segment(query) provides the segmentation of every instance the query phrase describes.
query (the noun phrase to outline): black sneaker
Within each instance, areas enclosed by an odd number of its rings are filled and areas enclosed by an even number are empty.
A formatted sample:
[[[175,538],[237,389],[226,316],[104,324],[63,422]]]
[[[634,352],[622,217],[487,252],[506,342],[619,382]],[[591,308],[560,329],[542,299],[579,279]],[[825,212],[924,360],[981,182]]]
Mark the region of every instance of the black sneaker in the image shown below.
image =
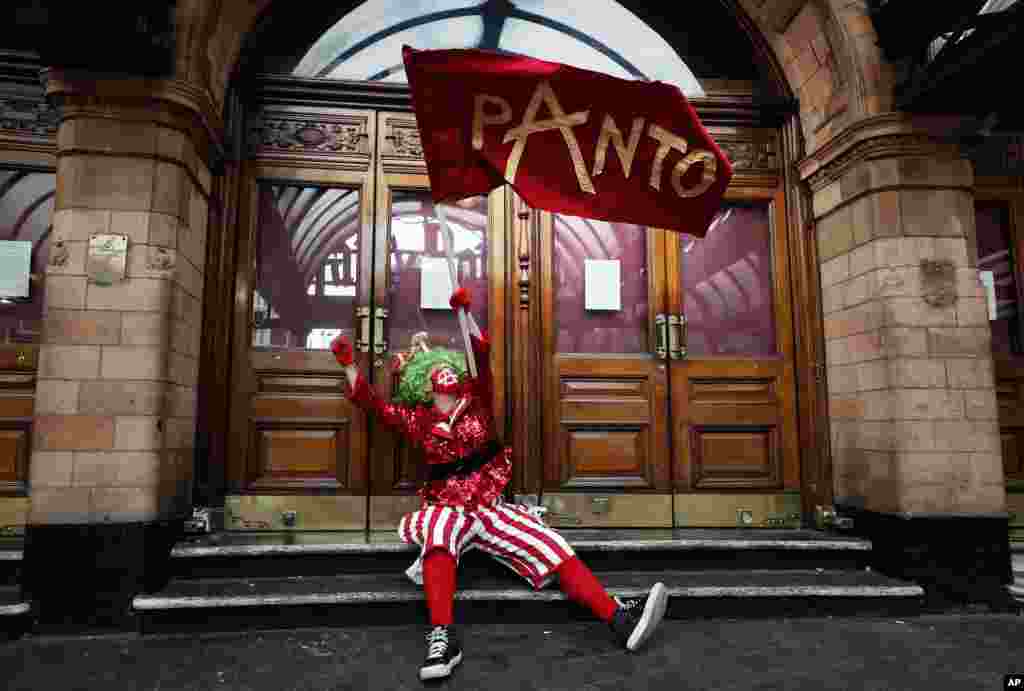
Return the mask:
[[[621,644],[631,651],[637,650],[652,634],[664,616],[668,600],[668,592],[663,583],[657,582],[646,597],[623,601],[616,599],[620,606],[616,611],[611,621],[611,626]]]
[[[427,646],[427,657],[420,670],[420,679],[425,680],[445,678],[450,675],[452,671],[462,660],[462,652],[454,633],[453,628],[448,626],[436,626],[426,634]]]

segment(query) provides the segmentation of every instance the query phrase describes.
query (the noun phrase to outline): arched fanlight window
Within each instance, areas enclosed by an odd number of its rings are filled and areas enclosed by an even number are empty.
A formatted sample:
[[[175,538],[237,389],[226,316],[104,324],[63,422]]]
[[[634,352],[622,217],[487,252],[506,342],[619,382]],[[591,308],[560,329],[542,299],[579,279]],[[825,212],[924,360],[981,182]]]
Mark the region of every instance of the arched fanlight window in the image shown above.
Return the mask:
[[[611,0],[488,0],[370,0],[352,11],[320,37],[295,68],[295,76],[367,81],[407,82],[400,54],[403,43],[419,49],[485,48],[559,62],[625,79],[661,81],[678,86],[688,97],[703,96],[703,90],[693,73],[661,36],[623,6]]]

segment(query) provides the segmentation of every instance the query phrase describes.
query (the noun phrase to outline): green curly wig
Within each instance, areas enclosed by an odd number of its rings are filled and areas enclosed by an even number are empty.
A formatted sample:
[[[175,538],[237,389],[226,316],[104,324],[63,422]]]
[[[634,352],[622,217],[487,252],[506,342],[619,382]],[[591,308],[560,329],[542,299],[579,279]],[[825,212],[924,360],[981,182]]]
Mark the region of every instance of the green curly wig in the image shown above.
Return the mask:
[[[436,348],[428,352],[421,352],[414,355],[401,371],[399,384],[393,396],[393,401],[407,405],[432,405],[431,393],[432,389],[430,378],[433,371],[441,366],[449,366],[455,370],[460,379],[464,378],[467,372],[464,356],[451,350]]]

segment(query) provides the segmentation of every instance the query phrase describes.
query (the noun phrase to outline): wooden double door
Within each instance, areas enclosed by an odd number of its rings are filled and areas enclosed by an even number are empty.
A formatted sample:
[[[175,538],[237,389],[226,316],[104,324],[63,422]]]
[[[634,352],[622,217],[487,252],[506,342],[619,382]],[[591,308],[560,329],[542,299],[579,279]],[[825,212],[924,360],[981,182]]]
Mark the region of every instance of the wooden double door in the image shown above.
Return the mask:
[[[382,398],[389,399],[397,380],[391,368],[392,355],[409,348],[413,335],[427,331],[430,346],[463,350],[455,315],[447,305],[445,256],[414,119],[411,114],[339,109],[312,111],[299,107],[263,110],[254,152],[243,175],[238,272],[235,279],[236,312],[227,473],[226,527],[230,529],[391,529],[416,500],[414,492],[422,467],[419,457],[395,432],[373,422],[343,396],[343,373],[329,350],[329,342],[341,332],[355,344],[357,366]],[[462,201],[448,212],[461,281],[474,295],[473,315],[499,344],[504,342],[502,276],[505,192]],[[503,404],[503,350],[497,347],[493,358],[499,410]]]
[[[800,525],[800,497],[792,317],[789,288],[787,239],[782,194],[769,188],[730,194],[704,239],[657,229],[544,214],[541,218],[539,240],[543,385],[542,498],[552,523],[563,526],[664,527]]]
[[[461,283],[471,288],[474,318],[492,335],[496,415],[520,466],[512,490],[547,504],[554,525],[627,527],[768,524],[799,508],[799,472],[786,226],[782,195],[775,186],[732,193],[706,239],[656,229],[593,221],[530,210],[507,188],[451,206],[450,216]],[[414,506],[421,459],[392,431],[375,424],[343,398],[343,375],[327,345],[342,332],[356,344],[357,364],[380,396],[388,399],[396,383],[390,360],[419,332],[427,332],[431,346],[462,350],[457,321],[445,304],[430,302],[445,292],[442,245],[414,117],[409,113],[283,106],[262,108],[243,175],[234,295],[233,356],[228,430],[226,524],[227,529],[393,529],[400,515]],[[529,301],[519,300],[523,279],[529,280]]]

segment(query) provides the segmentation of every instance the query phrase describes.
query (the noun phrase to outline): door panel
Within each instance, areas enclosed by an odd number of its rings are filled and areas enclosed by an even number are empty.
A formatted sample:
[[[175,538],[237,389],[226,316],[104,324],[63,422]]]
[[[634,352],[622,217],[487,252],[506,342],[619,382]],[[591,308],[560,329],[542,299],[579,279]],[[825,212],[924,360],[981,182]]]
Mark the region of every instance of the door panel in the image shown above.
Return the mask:
[[[367,428],[365,416],[343,397],[343,374],[328,347],[334,336],[344,332],[356,345],[356,363],[367,373],[370,360],[370,319],[361,317],[370,307],[373,241],[372,228],[373,192],[371,161],[376,119],[373,112],[339,111],[317,114],[286,110],[274,113],[284,121],[330,119],[344,123],[345,145],[324,151],[293,153],[277,139],[264,140],[246,168],[239,249],[240,262],[236,279],[235,362],[240,364],[232,375],[231,450],[228,456],[229,487],[236,496],[227,501],[226,528],[364,528],[366,519],[367,463]],[[279,496],[311,493],[335,495],[336,500]],[[285,522],[284,511],[295,511],[294,521]],[[277,125],[275,132],[287,131],[286,125]]]
[[[1012,485],[1024,480],[1024,459],[1021,455],[1024,450],[1024,340],[1022,331],[1018,252],[1015,240],[1015,204],[1013,199],[992,199],[983,197],[975,202],[976,234],[979,272],[991,272],[996,302],[995,319],[990,320],[997,400],[1002,441],[1003,462],[1006,478]]]
[[[393,354],[408,348],[412,334],[426,330],[431,345],[464,349],[456,318],[450,309],[420,309],[420,290],[423,259],[444,257],[414,116],[408,113],[341,111],[325,113],[284,109],[271,115],[305,121],[273,125],[246,172],[248,205],[239,252],[250,259],[238,271],[236,317],[236,355],[245,364],[233,374],[231,479],[236,496],[229,499],[228,528],[392,528],[399,516],[418,502],[414,492],[423,469],[420,456],[392,431],[375,425],[343,397],[343,374],[327,347],[339,332],[355,342],[357,365],[383,399],[390,398],[396,381],[390,365]],[[504,283],[489,278],[505,274],[504,189],[449,206],[461,280],[473,292],[473,315],[495,344],[504,344]],[[491,362],[495,377],[495,408],[504,423],[504,347],[493,348]],[[283,146],[283,134],[294,130],[295,140],[314,142],[308,148]],[[337,146],[319,145],[324,134],[340,132]],[[342,129],[318,128],[317,121],[334,119]],[[284,510],[297,512],[291,526],[282,523]]]
[[[672,340],[678,342],[677,356],[670,361],[675,509],[679,526],[737,525],[736,510],[750,510],[750,525],[765,525],[779,519],[749,507],[772,504],[742,494],[799,492],[799,466],[797,442],[792,320],[782,193],[757,196],[746,193],[743,200],[728,198],[703,240],[684,234],[670,236],[666,254],[670,311],[685,317]],[[698,494],[705,492],[741,492],[738,496],[720,499],[715,511],[709,512]]]
[[[328,349],[331,339],[342,332],[355,342],[362,338],[355,309],[368,302],[369,280],[362,269],[371,246],[366,220],[369,204],[361,188],[282,182],[257,178],[254,182],[258,202],[255,232],[255,279],[252,296],[253,313],[249,362],[255,386],[250,405],[250,441],[245,486],[249,490],[359,490],[366,486],[364,425],[341,393],[342,373]]]
[[[0,528],[25,524],[29,473],[39,337],[42,323],[44,283],[39,279],[44,274],[49,260],[53,218],[56,177],[54,173],[0,168],[0,242],[15,241],[31,243],[30,296],[26,299],[0,299]],[[61,255],[66,259],[68,253],[65,249]]]
[[[430,347],[444,347],[462,354],[465,346],[455,313],[446,305],[440,308],[422,308],[421,293],[425,264],[445,259],[441,228],[431,197],[414,116],[407,113],[381,113],[379,130],[373,308],[375,313],[373,383],[379,396],[389,400],[399,380],[391,368],[393,355],[409,349],[413,335],[426,331]],[[491,275],[504,276],[504,190],[497,190],[486,197],[475,197],[446,205],[446,215],[453,232],[458,281],[472,292],[472,313],[479,327],[487,331],[494,345],[490,364],[495,378],[495,410],[502,428],[504,404],[504,338],[502,281],[491,281]],[[425,469],[421,451],[413,448],[405,438],[379,425],[372,425],[372,468],[370,510],[370,529],[392,529],[401,514],[419,504],[415,491]],[[446,277],[448,265],[439,264]]]
[[[990,314],[991,340],[1003,469],[1006,487],[1011,539],[1019,540],[1024,533],[1024,321],[1020,315],[1024,301],[1024,283],[1021,276],[1020,256],[1024,249],[1020,229],[1024,214],[1024,203],[1018,190],[1004,192],[980,188],[975,191],[975,226],[977,246],[977,267],[984,284],[987,272],[991,272],[993,287],[991,296],[995,298],[995,315]]]
[[[540,242],[544,380],[543,500],[553,526],[671,526],[671,483],[667,442],[668,398],[666,364],[656,356],[655,316],[664,310],[664,232],[628,224],[610,223],[546,213],[541,215]],[[608,285],[609,278],[596,273],[603,266],[592,262],[618,261],[618,285]],[[602,297],[610,297],[612,302],[599,302]]]

